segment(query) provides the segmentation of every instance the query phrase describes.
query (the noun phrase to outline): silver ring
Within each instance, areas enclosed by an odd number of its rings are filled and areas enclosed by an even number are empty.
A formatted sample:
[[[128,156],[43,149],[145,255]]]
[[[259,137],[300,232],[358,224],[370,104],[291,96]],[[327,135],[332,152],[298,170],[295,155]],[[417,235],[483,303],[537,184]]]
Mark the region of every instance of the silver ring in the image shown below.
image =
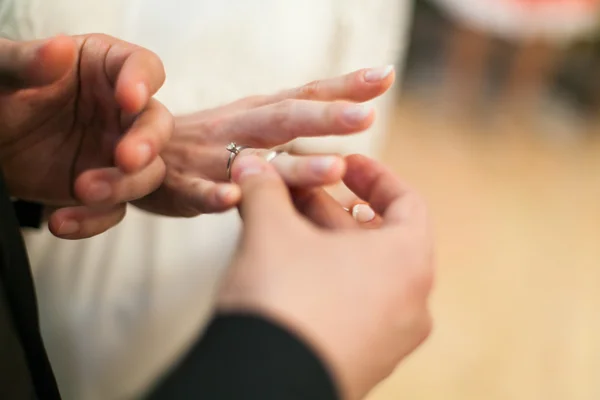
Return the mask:
[[[231,168],[234,161],[237,156],[243,150],[247,148],[247,146],[240,146],[235,143],[236,142],[231,142],[231,143],[227,145],[226,150],[230,152],[229,158],[227,164],[227,175],[229,180],[231,180]]]
[[[277,157],[284,154],[288,154],[287,153],[283,151],[279,151],[273,150],[266,154],[267,155],[263,158],[267,161],[265,162],[269,162],[269,163]]]

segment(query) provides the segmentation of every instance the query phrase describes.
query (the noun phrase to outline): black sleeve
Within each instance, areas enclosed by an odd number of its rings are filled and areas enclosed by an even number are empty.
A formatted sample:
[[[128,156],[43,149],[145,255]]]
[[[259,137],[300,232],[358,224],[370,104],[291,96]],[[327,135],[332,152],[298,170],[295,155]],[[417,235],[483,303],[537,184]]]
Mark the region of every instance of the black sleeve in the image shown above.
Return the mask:
[[[39,228],[41,225],[43,214],[43,205],[35,203],[28,202],[17,200],[13,201],[13,205],[20,227],[25,228]]]
[[[280,327],[262,318],[248,315],[228,315],[216,317],[202,337],[187,355],[158,385],[147,398],[152,400],[183,399],[232,400],[338,400],[336,389],[328,372],[322,363],[308,347],[296,337]]]
[[[35,392],[37,398],[47,400],[60,399],[53,373],[44,348],[40,332],[36,298],[33,280],[13,203],[11,203],[8,192],[4,184],[0,167],[0,287],[0,308],[4,309],[0,314],[5,314],[0,319],[0,373],[0,399],[10,399],[31,398],[33,397],[22,397],[24,391]]]

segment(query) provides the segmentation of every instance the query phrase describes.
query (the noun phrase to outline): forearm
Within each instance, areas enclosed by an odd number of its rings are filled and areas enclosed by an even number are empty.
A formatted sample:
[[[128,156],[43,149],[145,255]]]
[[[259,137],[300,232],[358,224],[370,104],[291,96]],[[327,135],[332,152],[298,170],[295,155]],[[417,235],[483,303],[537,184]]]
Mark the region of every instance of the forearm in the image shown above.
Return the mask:
[[[293,399],[330,400],[337,399],[335,387],[325,367],[310,349],[297,338],[280,327],[262,318],[248,315],[223,315],[214,319],[204,336],[198,341],[187,355],[154,389],[149,395],[148,399],[183,399],[194,398],[226,400],[249,399],[271,400]]]

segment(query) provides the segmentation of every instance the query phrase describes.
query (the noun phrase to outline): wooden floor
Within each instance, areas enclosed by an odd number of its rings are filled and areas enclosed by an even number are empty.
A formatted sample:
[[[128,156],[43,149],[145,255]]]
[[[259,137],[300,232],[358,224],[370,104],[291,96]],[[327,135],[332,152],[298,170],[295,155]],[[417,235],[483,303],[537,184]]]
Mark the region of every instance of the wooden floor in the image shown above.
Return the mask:
[[[426,105],[403,101],[399,109],[386,159],[401,174],[422,192],[429,201],[436,226],[439,267],[432,307],[436,325],[430,340],[399,368],[393,376],[372,394],[370,400],[600,400],[600,140],[580,136],[572,140],[557,142],[530,128],[507,123],[485,128],[436,119],[424,112]]]

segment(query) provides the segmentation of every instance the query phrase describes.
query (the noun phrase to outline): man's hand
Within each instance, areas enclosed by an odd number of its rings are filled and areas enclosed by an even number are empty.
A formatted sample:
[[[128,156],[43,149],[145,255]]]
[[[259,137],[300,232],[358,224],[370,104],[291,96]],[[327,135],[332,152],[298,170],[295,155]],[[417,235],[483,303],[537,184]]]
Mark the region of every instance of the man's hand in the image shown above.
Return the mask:
[[[365,229],[340,209],[338,203],[323,192],[312,193],[319,198],[320,211],[311,210],[320,226],[301,216],[294,207],[287,188],[272,166],[256,158],[243,158],[233,169],[234,180],[241,185],[243,197],[240,210],[244,223],[242,243],[236,259],[225,280],[218,301],[220,312],[247,312],[260,314],[276,321],[303,337],[324,359],[337,383],[343,399],[360,399],[377,383],[388,375],[400,361],[425,340],[432,328],[427,304],[433,277],[432,239],[426,208],[419,196],[401,182],[388,170],[376,162],[361,156],[347,157],[348,168],[343,182],[378,213],[377,226]]]
[[[152,97],[163,83],[165,76],[161,60],[149,51],[108,36],[92,34],[74,37],[57,37],[46,41],[20,42],[0,40],[0,164],[11,194],[16,197],[57,207],[71,207],[58,212],[77,213],[86,223],[86,230],[96,234],[116,224],[124,215],[126,202],[145,196],[161,185],[165,172],[165,164],[159,155],[172,133],[173,120],[168,110]],[[50,228],[55,234],[85,236],[78,224],[55,215],[50,218]]]

